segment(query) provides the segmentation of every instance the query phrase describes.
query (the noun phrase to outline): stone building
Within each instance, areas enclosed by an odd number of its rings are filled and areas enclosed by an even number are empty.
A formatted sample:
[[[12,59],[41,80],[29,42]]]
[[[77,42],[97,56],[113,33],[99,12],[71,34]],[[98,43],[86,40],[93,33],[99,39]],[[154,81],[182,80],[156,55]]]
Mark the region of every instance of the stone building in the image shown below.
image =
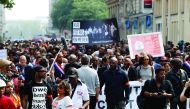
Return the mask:
[[[154,0],[153,21],[154,19],[153,30],[154,31],[158,31],[162,32],[162,34],[164,42],[169,41],[173,41],[175,45],[176,44],[181,40],[183,40],[186,42],[190,42],[190,37],[189,39],[190,33],[189,29],[190,25],[190,0]]]

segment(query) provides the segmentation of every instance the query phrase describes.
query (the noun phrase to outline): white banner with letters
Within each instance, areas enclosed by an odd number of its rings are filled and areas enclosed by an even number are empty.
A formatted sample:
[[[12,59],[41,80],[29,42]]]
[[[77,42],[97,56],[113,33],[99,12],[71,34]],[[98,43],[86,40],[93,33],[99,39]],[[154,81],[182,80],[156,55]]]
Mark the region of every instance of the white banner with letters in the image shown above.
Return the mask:
[[[126,109],[138,109],[138,107],[136,103],[136,99],[137,95],[139,95],[141,91],[142,87],[144,84],[144,82],[134,81],[130,81],[129,84],[130,84],[131,92],[129,100],[129,102],[126,107]],[[104,88],[103,86],[102,92],[99,97],[99,100],[96,106],[96,109],[107,109],[107,105],[106,105],[104,92]]]

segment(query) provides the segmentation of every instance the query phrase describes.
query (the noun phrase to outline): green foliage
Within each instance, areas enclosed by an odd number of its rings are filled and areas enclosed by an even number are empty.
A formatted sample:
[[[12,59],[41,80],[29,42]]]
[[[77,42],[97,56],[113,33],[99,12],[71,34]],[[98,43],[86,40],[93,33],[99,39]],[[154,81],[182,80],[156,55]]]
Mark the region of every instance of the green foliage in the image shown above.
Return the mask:
[[[108,9],[106,4],[104,0],[58,0],[60,1],[56,2],[52,11],[51,16],[53,24],[53,26],[61,31],[66,28],[68,28],[67,29],[71,27],[71,22],[73,19],[84,20],[95,20],[108,18]]]
[[[54,7],[51,14],[52,24],[53,22],[53,27],[54,27],[60,30],[60,31],[68,27],[69,23],[68,21],[69,21],[71,9],[73,8],[72,6],[73,0],[60,0],[54,4]]]
[[[15,4],[13,0],[0,0],[0,4],[2,4],[6,7],[4,8],[12,8]]]
[[[104,1],[103,3],[102,0],[95,0],[97,1],[93,0],[74,0],[73,6],[74,8],[71,13],[72,14],[72,18],[75,19],[79,19],[84,20],[89,19],[96,20],[106,18],[108,17],[108,10],[106,5]]]

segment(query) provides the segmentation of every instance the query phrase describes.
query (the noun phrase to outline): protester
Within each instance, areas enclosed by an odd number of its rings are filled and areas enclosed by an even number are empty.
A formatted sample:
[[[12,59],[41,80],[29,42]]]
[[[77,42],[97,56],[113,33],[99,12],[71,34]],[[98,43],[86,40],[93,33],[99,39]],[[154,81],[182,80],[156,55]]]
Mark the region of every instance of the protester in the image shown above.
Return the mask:
[[[65,75],[63,63],[63,54],[61,53],[60,52],[57,56],[56,61],[53,66],[53,70],[52,71],[54,75],[54,78],[57,79],[57,78],[62,79],[62,80],[66,78]]]
[[[129,82],[128,77],[124,71],[118,65],[118,61],[116,57],[112,57],[110,60],[110,68],[104,72],[103,77],[103,83],[105,83],[105,94],[106,98],[107,106],[108,109],[125,109],[126,104],[128,103],[130,91],[129,90]]]
[[[13,102],[10,98],[3,95],[5,91],[6,84],[1,78],[0,80],[0,109],[16,109],[16,108]]]
[[[124,66],[122,68],[128,76],[129,81],[133,81],[138,80],[140,79],[140,75],[138,74],[139,72],[138,73],[135,67],[134,67],[132,62],[130,58],[126,57],[124,59]]]
[[[70,56],[69,54],[68,60],[68,64],[66,64],[64,70],[67,76],[67,72],[69,68],[73,67],[78,69],[79,68],[80,68],[79,62],[77,62],[77,58],[75,54],[71,54]]]
[[[186,82],[182,92],[180,95],[180,101],[183,102],[187,100],[188,97],[189,99],[190,95],[190,81],[189,81],[187,82]]]
[[[89,67],[90,61],[89,57],[86,55],[84,55],[81,60],[81,64],[82,64],[81,68],[80,68],[77,70],[79,75],[79,77],[83,83],[84,82],[87,85],[90,98],[90,109],[95,109],[96,105],[96,102],[98,102],[98,100],[100,89],[100,84],[98,76],[97,71]]]
[[[99,68],[97,74],[98,72],[98,75],[100,83],[100,87],[101,89],[102,88],[104,84],[103,83],[103,75],[104,71],[105,71],[109,69],[109,58],[106,56],[105,55],[102,59],[101,63],[102,63]],[[100,93],[101,92],[103,91],[100,89]]]
[[[83,83],[81,81],[78,76],[78,73],[76,69],[74,68],[70,68],[68,71],[69,82],[71,83],[71,86],[73,90],[72,91],[71,97],[73,102],[73,109],[86,109],[89,105],[90,101],[89,103],[89,96],[87,86]]]
[[[51,107],[52,101],[52,92],[50,86],[46,85],[48,84],[43,81],[45,79],[47,71],[44,67],[40,66],[37,66],[33,68],[33,70],[35,73],[35,80],[30,81],[29,83],[25,85],[24,91],[23,108],[26,109],[40,108],[43,109],[51,109],[52,105]],[[27,108],[27,102],[29,103]]]
[[[0,59],[0,79],[1,79],[6,82],[10,81],[10,79],[8,75],[9,75],[10,72],[11,74],[9,67],[9,66],[11,63],[11,61],[4,59]]]
[[[17,109],[23,109],[21,105],[21,103],[20,96],[14,92],[13,87],[14,89],[14,87],[13,83],[9,82],[7,82],[6,84],[5,91],[5,95],[9,97],[10,97],[10,98],[13,102],[16,108]]]
[[[155,72],[156,76],[155,79],[147,80],[145,83],[143,88],[142,89],[141,93],[145,98],[144,104],[144,108],[142,109],[167,109],[167,106],[168,100],[174,96],[174,93],[172,85],[170,82],[171,81],[165,80],[165,73],[164,68],[158,68],[158,70],[157,68]]]
[[[168,62],[167,62],[163,64],[164,69],[166,74],[169,73],[169,72],[171,69],[170,63]]]
[[[188,81],[188,77],[185,71],[181,69],[182,65],[182,63],[180,59],[178,58],[174,58],[176,59],[171,60],[170,65],[171,63],[171,68],[170,72],[166,75],[166,80],[169,80],[172,84],[175,94],[173,98],[172,98],[170,103],[171,103],[170,107],[172,108],[170,109],[177,109],[177,106],[179,106],[179,109],[186,109],[186,101],[181,102],[180,100],[179,102],[179,98],[184,86],[186,81]]]
[[[139,73],[141,79],[144,80],[149,80],[154,78],[155,74],[154,73],[154,69],[150,64],[150,62],[151,64],[150,59],[148,55],[144,55],[144,56],[140,58],[139,62],[139,66],[136,68],[138,73]]]
[[[73,109],[73,105],[72,101],[70,97],[70,93],[71,89],[70,90],[70,85],[64,81],[61,81],[58,85],[57,91],[58,89],[58,95],[53,101],[52,105],[52,109]]]

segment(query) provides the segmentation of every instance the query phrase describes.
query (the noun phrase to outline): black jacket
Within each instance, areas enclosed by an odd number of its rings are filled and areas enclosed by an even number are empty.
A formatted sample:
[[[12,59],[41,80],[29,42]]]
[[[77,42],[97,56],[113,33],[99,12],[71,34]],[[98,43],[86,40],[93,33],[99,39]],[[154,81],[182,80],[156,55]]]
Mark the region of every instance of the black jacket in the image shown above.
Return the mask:
[[[137,72],[136,68],[132,66],[133,67],[129,67],[128,74],[129,81],[134,81],[140,78],[139,72]],[[123,65],[122,69],[125,70],[125,67]]]

